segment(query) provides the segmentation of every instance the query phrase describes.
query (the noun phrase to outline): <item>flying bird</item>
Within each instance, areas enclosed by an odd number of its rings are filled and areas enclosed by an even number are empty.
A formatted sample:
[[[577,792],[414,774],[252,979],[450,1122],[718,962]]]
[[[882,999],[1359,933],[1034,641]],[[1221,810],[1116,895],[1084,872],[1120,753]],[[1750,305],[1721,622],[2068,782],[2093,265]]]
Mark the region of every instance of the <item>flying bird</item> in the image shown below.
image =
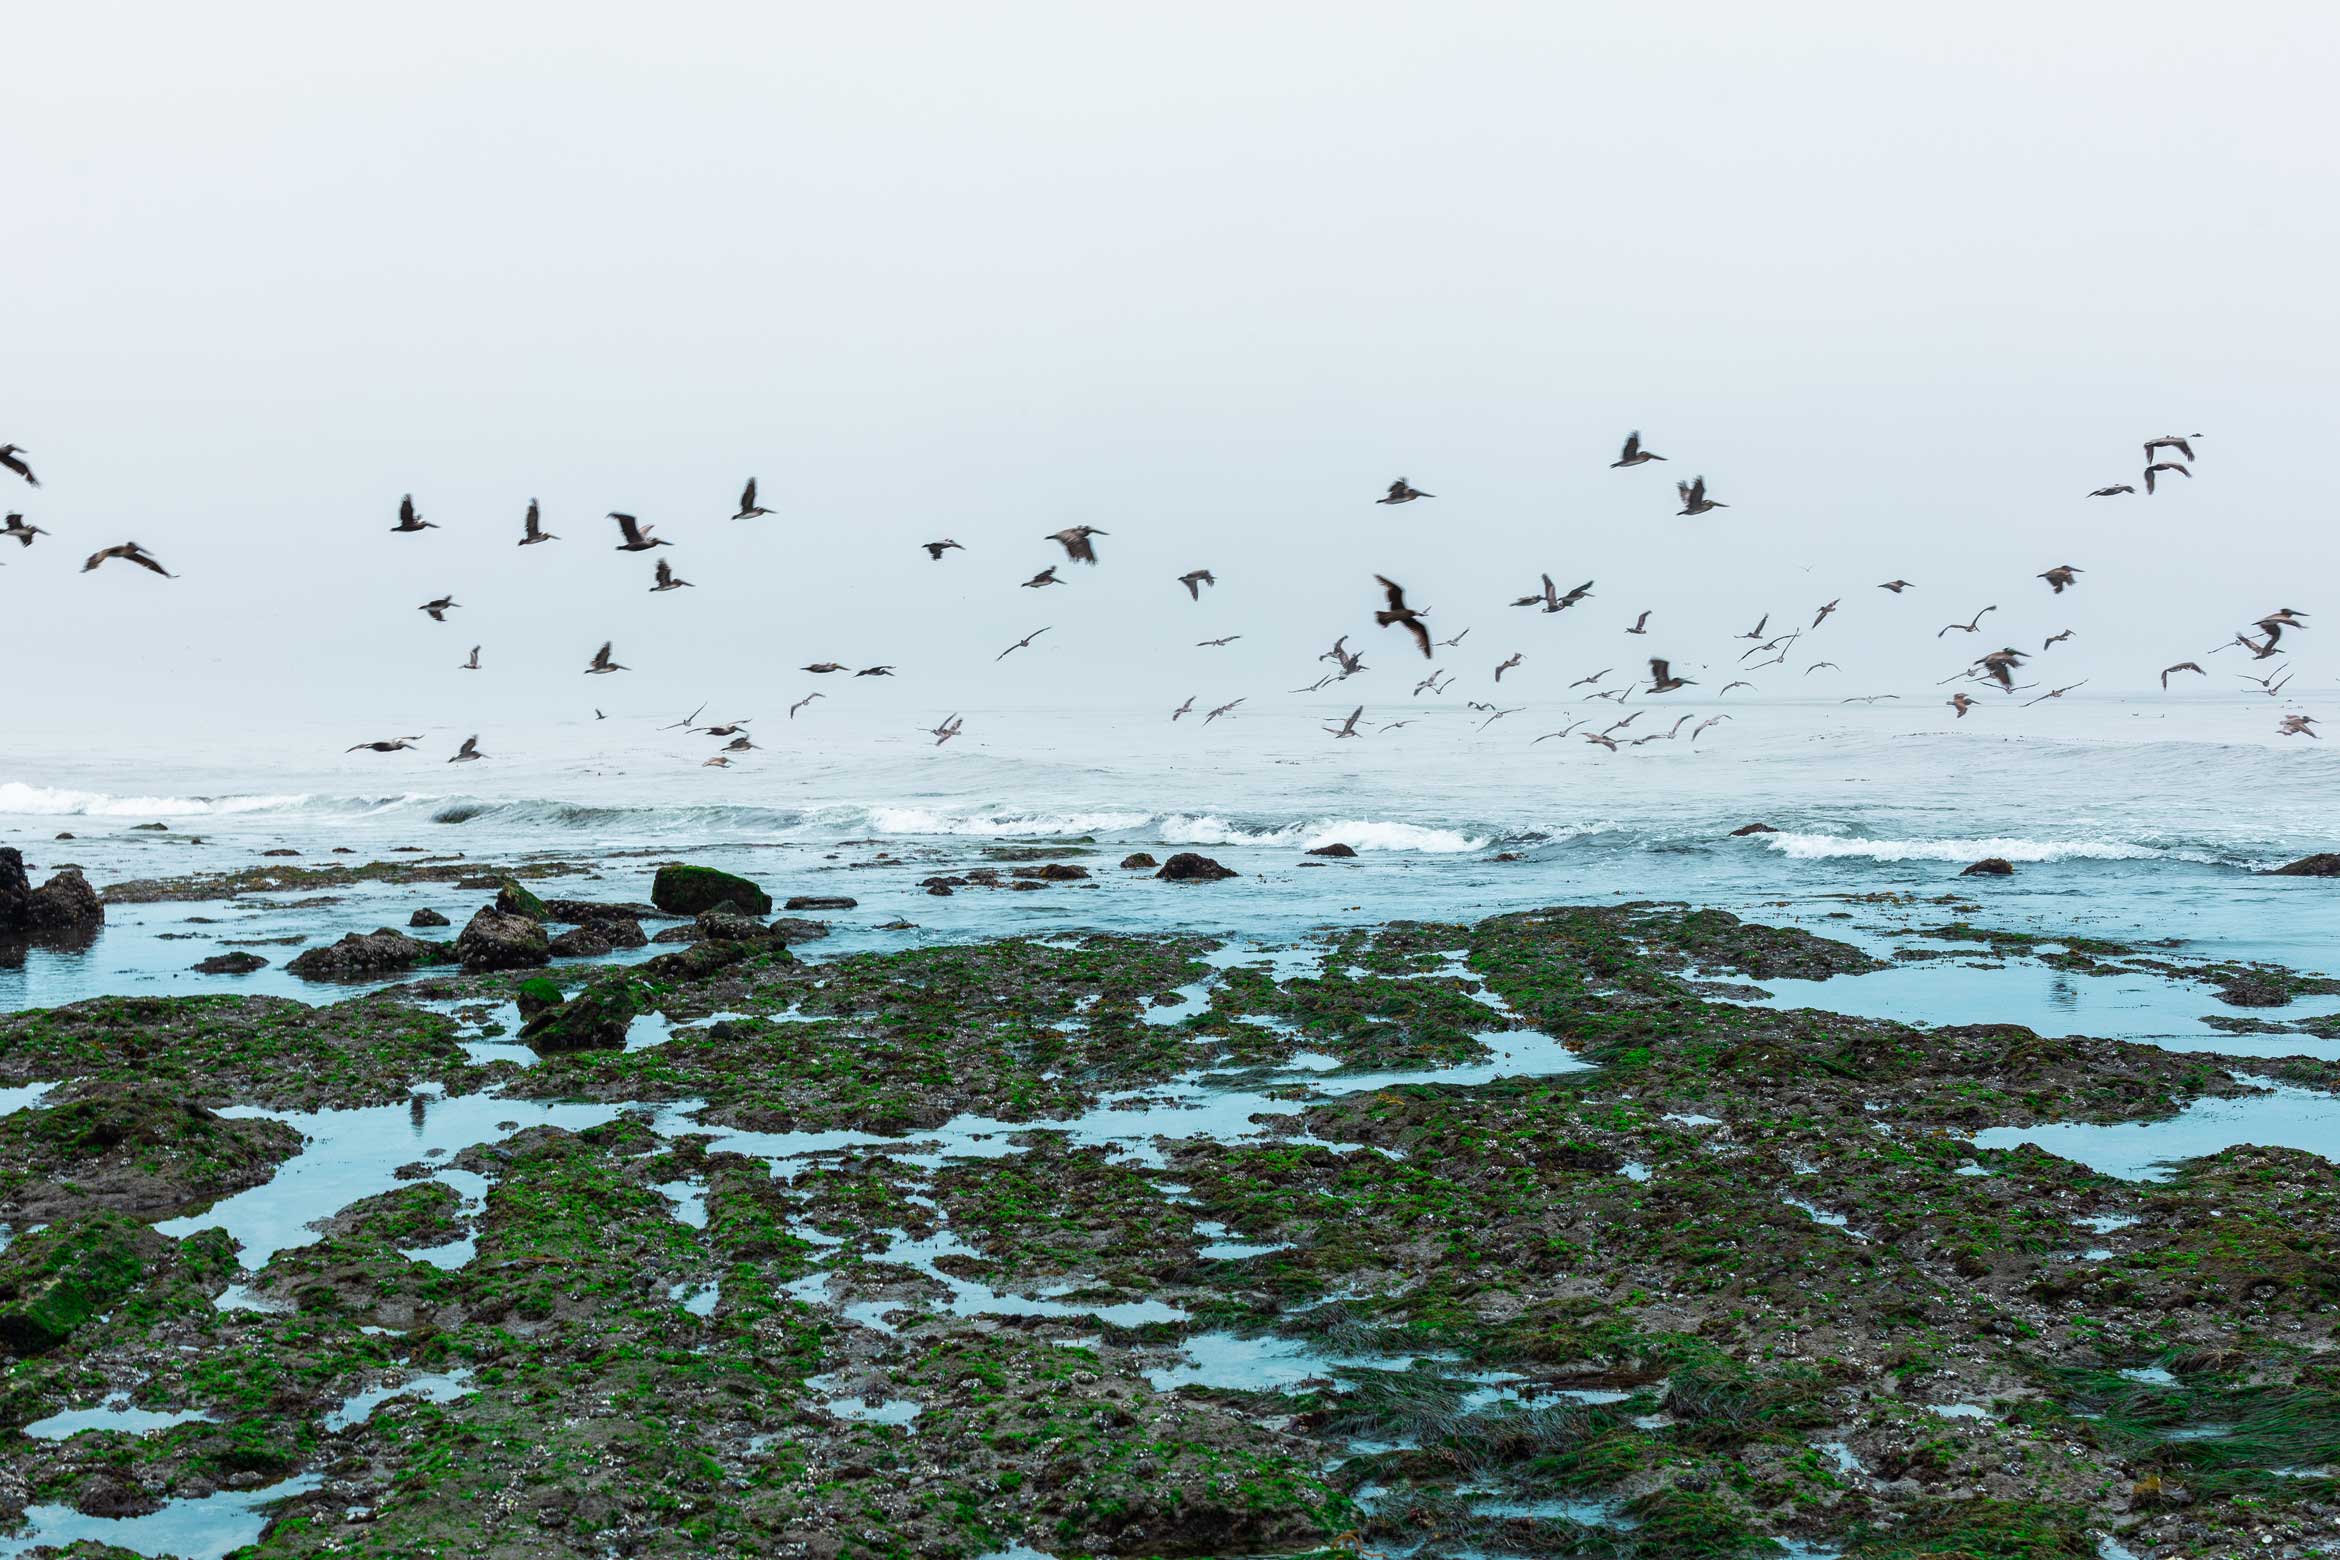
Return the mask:
[[[1183,703],[1172,712],[1171,719],[1175,722],[1193,709],[1196,696],[1189,695]]]
[[[1737,680],[1724,685],[1717,695],[1719,697],[1738,688],[1752,688],[1756,686],[1750,682],[1743,680]]]
[[[1626,468],[1653,461],[1665,461],[1665,457],[1646,450],[1641,446],[1640,435],[1637,430],[1630,433],[1624,443],[1620,458],[1610,464],[1612,469]]]
[[[2190,463],[2195,457],[2187,437],[2167,435],[2144,442],[2143,448],[2144,457],[2149,462],[2153,461],[2157,451],[2166,448],[2175,449],[2184,461]]]
[[[1513,713],[1518,713],[1524,710],[1525,706],[1505,708],[1498,708],[1491,706],[1481,706],[1489,712],[1487,718],[1478,729],[1483,731],[1495,722]]]
[[[1237,641],[1244,637],[1241,633],[1198,642],[1195,647],[1222,647]]]
[[[1066,583],[1057,577],[1057,566],[1051,565],[1023,583],[1022,588],[1040,588]]]
[[[1649,691],[1654,694],[1675,691],[1682,687],[1694,685],[1694,680],[1674,676],[1670,670],[1670,663],[1667,659],[1654,657],[1649,659],[1649,669],[1652,681]]]
[[[560,538],[555,534],[542,530],[540,504],[533,497],[529,502],[524,518],[524,535],[516,545],[528,546]]]
[[[471,735],[464,740],[457,753],[446,761],[451,763],[476,761],[485,756],[478,751],[478,735]]]
[[[1595,686],[1614,668],[1605,668],[1600,671],[1572,682],[1568,686],[1572,689],[1579,686]]]
[[[1943,626],[1937,633],[1938,640],[1953,630],[1971,633],[1978,633],[1980,620],[1990,612],[1997,610],[1996,605],[1983,608],[1971,619],[1964,623],[1953,623]]]
[[[600,675],[631,669],[612,660],[613,642],[605,642],[597,651],[585,672],[589,675]]]
[[[2005,691],[2014,692],[2013,673],[2028,656],[2010,647],[2006,647],[1984,656],[1975,664],[1990,680],[1997,682]]]
[[[2152,495],[2156,490],[2157,473],[2172,472],[2190,479],[2192,474],[2185,465],[2174,462],[2156,462],[2145,467],[2144,478],[2148,495]]]
[[[657,560],[655,570],[655,581],[650,593],[659,593],[692,586],[692,582],[680,578],[674,574],[669,563],[665,560]]]
[[[6,515],[4,524],[0,524],[0,535],[16,540],[21,546],[30,547],[35,536],[49,534],[45,529],[25,522],[21,513],[11,512]]]
[[[2059,699],[2066,693],[2085,685],[2086,679],[2081,682],[2051,689],[2032,700],[2025,701],[2024,708],[2051,699]]]
[[[1385,505],[1403,504],[1419,499],[1437,496],[1412,487],[1406,479],[1402,477],[1390,483],[1385,496],[1374,502]]]
[[[2136,489],[2132,484],[2121,483],[2093,489],[2087,496],[2093,497],[2112,496],[2135,493]]]
[[[1229,713],[1246,700],[1242,697],[1225,704],[1214,708],[1207,712],[1205,718],[1206,725]]]
[[[1020,649],[1029,647],[1035,639],[1050,631],[1050,626],[1035,631],[1009,646],[995,657],[995,662]]]
[[[1733,637],[1754,641],[1762,640],[1768,621],[1768,613],[1765,613],[1751,631]]]
[[[394,532],[418,532],[423,529],[438,528],[436,524],[422,519],[415,507],[411,494],[403,495],[399,508],[398,523],[390,529]]]
[[[2169,684],[2169,678],[2172,673],[2183,671],[2190,671],[2200,675],[2207,675],[2199,664],[2192,661],[2183,661],[2164,668],[2160,674],[2161,687],[2166,691]]]
[[[927,732],[937,738],[935,746],[939,747],[961,733],[964,719],[955,713]]]
[[[855,678],[870,677],[889,677],[895,675],[895,667],[889,664],[882,664],[858,670],[854,674]]]
[[[420,738],[403,736],[394,739],[364,742],[351,746],[346,752],[354,752],[362,750],[386,753],[410,749]]]
[[[1830,661],[1823,661],[1814,663],[1806,668],[1804,675],[1809,675],[1813,672],[1823,669],[1830,669],[1841,670],[1837,663]]]
[[[2303,630],[2308,626],[2304,620],[2306,615],[2287,608],[2283,608],[2256,621],[2254,625],[2265,632],[2267,645],[2271,648],[2280,640],[2283,629],[2287,627]]]
[[[770,515],[774,512],[757,504],[758,482],[753,476],[747,480],[741,495],[738,511],[732,518],[736,520]]]
[[[417,609],[429,615],[433,621],[442,623],[446,621],[445,613],[460,606],[450,595],[441,597],[425,603]]]
[[[1842,598],[1835,598],[1820,608],[1808,630],[1815,629],[1823,623],[1827,617],[1833,614],[1839,607]]]
[[[2064,642],[2075,637],[2075,631],[2068,628],[2045,639],[2042,648],[2043,652],[2058,643]]]
[[[29,485],[36,488],[40,486],[39,481],[28,464],[22,457],[21,447],[14,444],[0,445],[0,466],[20,477]]]
[[[1701,722],[1692,728],[1690,735],[1691,741],[1695,742],[1700,734],[1706,729],[1732,718],[1727,714],[1717,714]]]
[[[108,559],[120,558],[167,578],[177,577],[162,566],[158,560],[134,540],[95,552],[85,560],[81,572],[92,572]]]
[[[1436,641],[1439,647],[1457,647],[1471,630],[1467,626],[1450,639]]]
[[[1362,715],[1362,707],[1360,704],[1339,726],[1320,728],[1337,739],[1357,737],[1361,735],[1355,728]]]
[[[459,669],[470,670],[481,670],[480,655],[481,647],[475,644],[471,649],[468,660],[460,665]]]
[[[1496,666],[1494,672],[1494,681],[1499,684],[1503,673],[1507,670],[1515,668],[1522,663],[1524,656],[1518,652],[1514,652],[1510,657]]]
[[[799,669],[811,673],[825,675],[848,669],[842,664],[830,661],[809,664]]]
[[[932,561],[940,561],[947,550],[965,550],[962,545],[951,539],[946,538],[938,541],[932,541],[920,544],[929,554]]]
[[[1215,586],[1217,582],[1213,573],[1207,569],[1196,569],[1188,572],[1178,577],[1178,582],[1187,588],[1192,599],[1199,601],[1200,587],[1204,585]]]
[[[607,517],[618,522],[623,538],[615,550],[634,552],[645,551],[660,546],[671,546],[671,542],[654,538],[650,527],[641,524],[634,515],[612,511]]]
[[[788,716],[792,721],[800,710],[816,700],[825,697],[823,693],[816,691],[807,694],[804,698],[791,705],[788,711]]]
[[[1564,738],[1586,722],[1582,720],[1578,720],[1557,731],[1544,734],[1532,739],[1530,746],[1545,740],[1556,738]]]
[[[2085,571],[2067,564],[2054,567],[2035,576],[2049,583],[2054,594],[2060,594],[2069,587],[2076,585],[2078,574]]]
[[[1897,595],[1911,587],[1913,583],[1904,579],[1896,579],[1881,583],[1878,588],[1888,591]]]
[[[1069,527],[1051,534],[1046,538],[1060,543],[1071,561],[1094,565],[1098,560],[1091,538],[1096,535],[1110,534],[1086,524]]]
[[[2311,729],[2315,722],[2315,718],[2304,714],[2293,714],[2282,717],[2278,729],[2279,734],[2288,736],[2295,735],[2306,735],[2320,740],[2320,734]]]
[[[1432,646],[1429,633],[1421,618],[1428,608],[1412,608],[1407,605],[1402,588],[1384,576],[1376,575],[1376,579],[1384,587],[1388,607],[1373,614],[1377,625],[1385,627],[1400,623],[1411,633],[1425,658],[1432,657]]]
[[[1974,707],[1976,701],[1962,691],[1953,695],[1947,703],[1956,710],[1958,718],[1963,719],[1970,708]]]
[[[1613,738],[1601,733],[1588,733],[1584,735],[1587,742],[1599,745],[1613,753],[1618,752],[1618,744]]]
[[[1686,516],[1702,514],[1716,508],[1731,506],[1708,498],[1704,479],[1702,475],[1689,482],[1676,484],[1684,507],[1676,513]]]
[[[1651,610],[1644,609],[1640,614],[1634,625],[1625,630],[1626,634],[1641,635],[1646,634],[1646,623],[1651,615]]]

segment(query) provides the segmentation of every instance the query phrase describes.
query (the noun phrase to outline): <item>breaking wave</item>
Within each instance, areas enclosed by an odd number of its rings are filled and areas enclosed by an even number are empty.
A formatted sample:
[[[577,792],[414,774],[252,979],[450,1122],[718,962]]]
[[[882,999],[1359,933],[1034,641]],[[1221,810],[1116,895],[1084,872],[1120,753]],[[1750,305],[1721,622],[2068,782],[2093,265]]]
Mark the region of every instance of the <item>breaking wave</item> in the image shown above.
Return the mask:
[[[308,805],[313,799],[306,795],[234,795],[215,797],[117,796],[104,793],[28,785],[20,782],[0,782],[0,813],[34,816],[139,817],[150,818],[208,816],[294,810]]]
[[[1811,833],[1779,832],[1753,836],[1766,847],[1793,859],[1820,860],[1856,858],[1886,862],[1923,861],[1966,863],[1987,857],[1999,857],[2012,862],[2038,863],[2074,860],[2208,859],[2194,854],[2130,842],[2102,840],[2040,840],[2007,836],[1924,839],[1879,839]]]

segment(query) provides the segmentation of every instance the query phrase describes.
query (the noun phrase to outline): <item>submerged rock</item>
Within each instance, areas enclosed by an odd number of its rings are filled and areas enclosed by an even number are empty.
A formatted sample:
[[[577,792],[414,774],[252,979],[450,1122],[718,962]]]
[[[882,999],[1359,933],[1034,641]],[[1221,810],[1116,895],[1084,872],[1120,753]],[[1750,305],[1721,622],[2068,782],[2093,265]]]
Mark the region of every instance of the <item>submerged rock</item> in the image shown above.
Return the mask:
[[[2340,877],[2340,853],[2327,853],[2309,855],[2272,870],[2271,875],[2280,875],[2327,878]]]
[[[1744,825],[1731,831],[1730,837],[1742,837],[1760,834],[1779,833],[1779,829],[1765,823],[1757,822]]]
[[[466,970],[477,972],[529,967],[546,963],[550,957],[549,938],[541,923],[525,916],[501,912],[492,907],[481,908],[456,939],[455,950]]]
[[[448,917],[442,913],[426,907],[415,910],[411,915],[408,923],[410,927],[444,927],[451,924]]]
[[[1151,854],[1141,851],[1130,854],[1121,861],[1120,866],[1126,870],[1140,870],[1153,869],[1160,864]]]
[[[1341,859],[1354,858],[1358,853],[1353,847],[1341,842],[1333,842],[1305,851],[1308,856]]]
[[[1075,864],[1052,862],[1043,865],[1013,869],[1011,875],[1017,879],[1038,882],[1051,882],[1083,880],[1091,876],[1089,869]]]
[[[313,980],[364,979],[402,971],[419,966],[457,962],[458,954],[446,944],[416,939],[394,929],[381,928],[371,933],[349,933],[333,944],[305,951],[286,964],[287,971],[299,978]]]
[[[1239,876],[1236,872],[1205,856],[1191,852],[1179,852],[1169,858],[1155,875],[1159,880],[1174,881],[1214,881]]]
[[[2012,876],[2015,870],[2012,863],[2002,857],[1989,857],[1977,861],[1962,870],[1960,876]]]
[[[268,959],[247,952],[238,951],[209,956],[190,967],[195,972],[209,974],[248,974],[267,967]]]
[[[838,911],[856,909],[859,902],[855,898],[843,896],[797,895],[787,899],[782,908],[791,911],[811,910],[824,911]]]
[[[769,914],[772,908],[771,896],[750,880],[714,869],[684,864],[671,864],[661,867],[654,878],[651,899],[657,909],[673,914],[694,916],[728,902],[741,912],[757,915]]]

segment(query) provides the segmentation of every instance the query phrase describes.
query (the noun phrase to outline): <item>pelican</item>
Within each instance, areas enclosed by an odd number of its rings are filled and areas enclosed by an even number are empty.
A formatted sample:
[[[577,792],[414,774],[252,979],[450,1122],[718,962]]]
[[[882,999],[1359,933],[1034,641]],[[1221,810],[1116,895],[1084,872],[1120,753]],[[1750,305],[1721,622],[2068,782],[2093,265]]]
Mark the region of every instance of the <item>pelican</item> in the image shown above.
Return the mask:
[[[1499,708],[1489,705],[1479,707],[1488,711],[1488,716],[1478,729],[1482,731],[1495,722],[1513,713],[1520,713],[1527,707],[1523,706],[1506,708]]]
[[[2110,485],[2092,490],[2087,496],[2093,497],[2112,496],[2135,493],[2136,489],[2132,484],[2123,483]]]
[[[1173,711],[1170,718],[1174,723],[1192,710],[1197,696],[1189,695],[1183,703]]]
[[[1057,577],[1057,566],[1051,565],[1023,583],[1022,588],[1040,588],[1066,583]]]
[[[345,752],[354,752],[363,750],[384,753],[408,750],[417,742],[422,739],[418,736],[402,736],[394,739],[363,742],[352,746]]]
[[[2278,729],[2279,734],[2288,736],[2304,734],[2320,740],[2320,734],[2311,729],[2315,722],[2315,718],[2304,714],[2294,714],[2282,717]]]
[[[446,761],[450,763],[458,763],[476,761],[484,756],[478,750],[478,735],[471,735],[464,740],[457,753]]]
[[[669,563],[665,560],[658,560],[655,569],[655,583],[650,589],[652,593],[660,593],[692,586],[692,582],[680,578],[674,574]]]
[[[2145,467],[2144,478],[2148,495],[2152,495],[2156,490],[2156,473],[2172,472],[2190,479],[2192,473],[2185,465],[2174,462],[2156,462]]]
[[[612,642],[605,642],[595,654],[589,666],[585,670],[587,675],[601,675],[630,669],[612,660]]]
[[[1700,734],[1706,729],[1732,718],[1727,714],[1717,714],[1694,726],[1690,733],[1690,741],[1695,742]]]
[[[926,733],[937,738],[935,746],[939,747],[961,733],[963,722],[961,715],[954,713]]]
[[[758,482],[752,475],[747,481],[741,495],[739,509],[732,518],[737,520],[770,515],[774,512],[757,504]]]
[[[445,613],[460,606],[450,595],[437,598],[422,605],[418,610],[425,612],[435,622],[445,623]]]
[[[2280,640],[2283,629],[2287,627],[2304,630],[2307,625],[2303,620],[2306,615],[2287,608],[2283,608],[2256,621],[2254,625],[2264,631],[2267,636],[2266,643],[2271,647]]]
[[[671,546],[671,542],[654,538],[650,527],[641,524],[634,515],[612,511],[607,517],[618,522],[623,538],[615,550],[634,552],[646,551],[659,546]]]
[[[1808,630],[1815,629],[1839,608],[1841,598],[1835,598],[1820,608]]]
[[[1060,543],[1071,561],[1094,565],[1098,560],[1091,538],[1096,535],[1110,534],[1089,525],[1076,525],[1051,534],[1045,538]]]
[[[1629,434],[1624,443],[1619,460],[1611,462],[1611,469],[1626,468],[1653,461],[1663,461],[1667,458],[1644,449],[1641,445],[1639,431],[1635,430]]]
[[[0,524],[0,535],[16,540],[21,546],[30,547],[35,536],[50,534],[43,528],[28,524],[20,513],[11,512],[6,515],[4,524]]]
[[[2083,679],[2081,682],[2051,689],[2032,700],[2025,701],[2024,708],[2051,699],[2060,699],[2064,694],[2084,685],[2087,679]]]
[[[1976,664],[1992,680],[1996,682],[2006,691],[2014,691],[2012,679],[2014,671],[2029,657],[2009,646],[1980,658]]]
[[[20,477],[33,487],[40,487],[39,481],[29,466],[22,457],[21,447],[14,444],[0,445],[0,466]]]
[[[2165,435],[2145,442],[2143,446],[2144,457],[2149,462],[2153,461],[2157,451],[2167,448],[2176,450],[2184,461],[2189,463],[2196,459],[2186,436]]]
[[[1963,719],[1969,710],[1974,706],[1976,701],[1964,692],[1960,692],[1953,695],[1947,703],[1956,710],[1958,718]]]
[[[894,675],[895,669],[891,664],[882,664],[858,670],[854,674],[855,678],[868,677],[889,677]]]
[[[2185,661],[2163,668],[2160,674],[2161,687],[2166,691],[2169,684],[2169,678],[2172,673],[2183,671],[2190,671],[2200,675],[2206,675],[2203,668],[2193,661]]]
[[[1641,635],[1646,634],[1646,623],[1652,614],[1650,610],[1645,609],[1640,614],[1634,625],[1625,630],[1628,635]]]
[[[1457,647],[1471,630],[1467,626],[1450,639],[1436,641],[1439,647]]]
[[[1406,478],[1400,477],[1389,484],[1386,495],[1374,502],[1385,505],[1403,504],[1419,499],[1437,496],[1412,487]]]
[[[807,672],[824,675],[848,669],[843,664],[830,661],[816,663],[809,664],[799,669]]]
[[[1421,617],[1429,608],[1412,608],[1407,605],[1402,588],[1384,576],[1376,575],[1386,594],[1387,607],[1374,613],[1376,624],[1385,627],[1401,623],[1411,633],[1425,658],[1431,658],[1432,648],[1429,632]]]
[[[743,733],[732,738],[725,746],[724,752],[737,752],[753,750],[757,750],[758,745],[754,743],[750,737]]]
[[[1499,684],[1503,674],[1507,670],[1515,668],[1522,663],[1524,656],[1518,652],[1514,652],[1510,657],[1496,666],[1494,673],[1494,681]]]
[[[729,758],[721,754],[716,754],[703,761],[701,767],[718,767],[727,768],[731,766],[731,762]]]
[[[1768,613],[1765,613],[1751,631],[1733,637],[1754,641],[1762,640],[1768,621]]]
[[[2078,574],[2085,571],[2067,564],[2054,567],[2035,576],[2049,583],[2054,594],[2060,594],[2069,587],[2076,585]]]
[[[1888,591],[1897,595],[1911,587],[1913,583],[1904,579],[1896,579],[1881,583],[1878,588]]]
[[[1530,746],[1545,740],[1556,738],[1564,738],[1586,722],[1578,720],[1557,731],[1544,734],[1532,739]]]
[[[1572,682],[1568,686],[1572,689],[1579,686],[1596,686],[1613,668],[1605,668],[1600,671]]]
[[[1708,498],[1703,475],[1687,483],[1677,483],[1678,492],[1684,507],[1676,513],[1686,516],[1702,514],[1716,508],[1731,506]]]
[[[1199,594],[1201,585],[1216,585],[1215,575],[1209,569],[1196,569],[1188,572],[1178,577],[1178,582],[1187,588],[1192,599],[1199,601]]]
[[[423,529],[438,528],[436,524],[422,519],[416,509],[411,494],[403,495],[399,508],[398,523],[390,529],[394,532],[418,532]]]
[[[1214,708],[1207,712],[1205,718],[1206,725],[1223,716],[1228,714],[1245,701],[1242,697],[1225,704]]]
[[[995,661],[1002,660],[1017,650],[1029,647],[1035,639],[1050,631],[1051,627],[1036,630],[1006,648],[995,657]]]
[[[481,670],[480,656],[481,646],[475,645],[471,648],[469,659],[460,665],[459,669],[470,670]]]
[[[1649,691],[1654,694],[1676,691],[1682,687],[1694,685],[1694,680],[1674,676],[1670,670],[1670,663],[1667,659],[1654,657],[1649,660],[1649,669],[1652,681]]]
[[[1736,680],[1725,685],[1719,692],[1717,696],[1719,697],[1739,688],[1752,688],[1757,686],[1748,681],[1742,680]]]
[[[1823,669],[1842,670],[1839,665],[1831,661],[1822,661],[1814,663],[1806,668],[1804,675],[1809,675],[1814,672]]]
[[[1613,754],[1618,751],[1618,744],[1613,738],[1601,733],[1588,733],[1584,736],[1588,742],[1602,746]]]
[[[962,545],[951,539],[946,538],[938,541],[933,541],[920,544],[929,554],[932,561],[940,561],[947,550],[965,550]]]
[[[1337,727],[1320,728],[1337,739],[1358,737],[1360,734],[1355,728],[1362,715],[1361,704]]]
[[[545,532],[542,528],[540,507],[537,499],[531,498],[524,517],[524,535],[516,545],[527,546],[558,539],[557,534]]]
[[[103,549],[91,555],[86,559],[81,572],[92,572],[108,559],[121,558],[167,578],[177,578],[138,543],[132,541]]]

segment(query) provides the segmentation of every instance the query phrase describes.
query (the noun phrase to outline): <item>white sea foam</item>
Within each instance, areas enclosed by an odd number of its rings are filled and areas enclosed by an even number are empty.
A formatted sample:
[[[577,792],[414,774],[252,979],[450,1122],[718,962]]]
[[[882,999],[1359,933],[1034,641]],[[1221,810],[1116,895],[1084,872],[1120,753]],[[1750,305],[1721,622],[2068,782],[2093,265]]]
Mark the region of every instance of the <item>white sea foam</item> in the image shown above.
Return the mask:
[[[1465,853],[1483,848],[1488,840],[1453,830],[1390,821],[1341,819],[1298,822],[1278,826],[1248,829],[1213,816],[1172,814],[1162,819],[1156,832],[1164,843],[1204,845],[1291,845],[1309,848],[1340,842],[1358,850],[1410,851],[1439,854]]]
[[[879,806],[868,809],[869,826],[875,833],[893,835],[947,835],[991,837],[1065,836],[1136,829],[1149,821],[1151,815],[1140,812],[1094,811],[1003,815],[955,813],[916,807]]]
[[[2160,860],[2174,853],[2166,849],[2119,840],[2038,840],[2007,835],[1975,838],[1887,839],[1783,831],[1753,836],[1768,848],[1793,859],[1820,860],[1855,858],[1889,862],[1910,861],[1968,862],[1990,857],[2032,863],[2074,860]]]
[[[208,816],[294,809],[310,802],[308,795],[249,795],[214,797],[117,796],[99,792],[37,786],[18,782],[0,782],[0,813],[39,816],[139,817],[146,818]]]

